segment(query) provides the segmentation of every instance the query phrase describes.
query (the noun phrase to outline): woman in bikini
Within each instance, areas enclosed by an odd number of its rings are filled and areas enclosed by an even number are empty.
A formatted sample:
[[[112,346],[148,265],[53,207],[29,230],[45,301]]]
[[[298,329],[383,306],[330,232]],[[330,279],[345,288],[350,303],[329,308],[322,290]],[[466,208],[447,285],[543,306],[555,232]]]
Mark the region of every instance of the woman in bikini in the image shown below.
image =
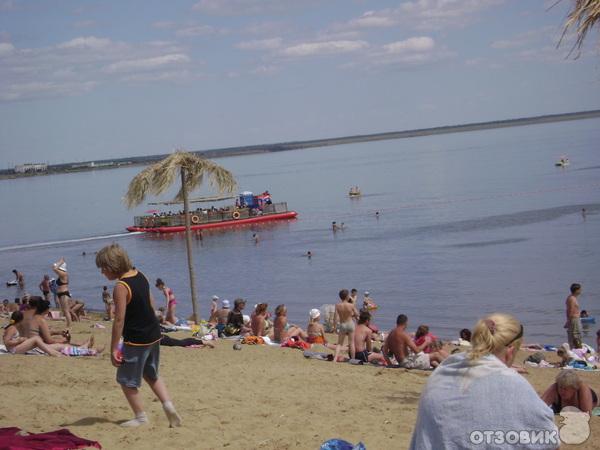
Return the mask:
[[[322,345],[334,351],[336,347],[334,344],[328,343],[325,334],[324,326],[320,322],[320,318],[321,314],[319,309],[313,308],[309,313],[309,322],[307,328],[307,342],[311,344],[311,345],[318,344]]]
[[[267,312],[268,304],[264,303],[261,303],[256,306],[255,310],[251,316],[251,322],[252,334],[255,336],[261,336],[269,336],[267,319],[269,317],[269,313]]]
[[[177,319],[175,315],[175,311],[177,302],[173,293],[172,289],[166,286],[162,279],[158,278],[156,281],[155,286],[164,294],[165,298],[165,321],[176,325]]]
[[[582,381],[577,373],[573,370],[563,370],[557,376],[555,382],[546,391],[542,396],[542,400],[553,409],[555,414],[559,414],[562,409],[567,406],[574,406],[584,412],[590,413],[593,408],[597,406],[599,400],[597,394],[587,384]]]
[[[278,305],[275,310],[276,317],[274,321],[274,342],[279,343],[285,342],[287,338],[298,337],[306,341],[308,335],[299,327],[287,323],[287,309],[285,305]]]
[[[70,302],[71,296],[68,285],[69,285],[69,277],[67,271],[67,266],[63,257],[60,260],[53,264],[52,269],[57,274],[56,285],[56,295],[62,312],[65,317],[67,329],[71,327],[73,320],[77,320],[72,315]]]

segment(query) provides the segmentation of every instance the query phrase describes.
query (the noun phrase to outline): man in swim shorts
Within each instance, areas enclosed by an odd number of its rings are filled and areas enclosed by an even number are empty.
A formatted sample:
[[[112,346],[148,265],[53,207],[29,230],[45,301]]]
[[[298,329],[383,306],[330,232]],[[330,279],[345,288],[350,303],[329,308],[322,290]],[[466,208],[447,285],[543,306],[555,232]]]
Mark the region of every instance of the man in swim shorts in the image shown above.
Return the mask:
[[[385,358],[379,353],[372,352],[372,339],[371,341],[372,331],[369,327],[371,315],[368,311],[361,311],[354,335],[355,349],[355,358],[363,362],[376,362],[385,365],[386,363]]]
[[[397,326],[390,332],[383,345],[383,354],[388,365],[391,365],[390,355],[394,355],[399,367],[410,369],[417,369],[428,370],[433,362],[435,366],[445,358],[436,352],[428,354],[423,353],[423,349],[432,342],[428,335],[420,346],[415,345],[413,340],[406,331],[408,320],[407,315],[401,314],[397,318]]]
[[[582,342],[581,322],[580,313],[580,309],[577,298],[581,293],[581,285],[577,283],[573,283],[570,287],[571,294],[566,298],[566,322],[564,326],[567,330],[567,336],[569,345],[571,348],[575,348],[575,341]]]

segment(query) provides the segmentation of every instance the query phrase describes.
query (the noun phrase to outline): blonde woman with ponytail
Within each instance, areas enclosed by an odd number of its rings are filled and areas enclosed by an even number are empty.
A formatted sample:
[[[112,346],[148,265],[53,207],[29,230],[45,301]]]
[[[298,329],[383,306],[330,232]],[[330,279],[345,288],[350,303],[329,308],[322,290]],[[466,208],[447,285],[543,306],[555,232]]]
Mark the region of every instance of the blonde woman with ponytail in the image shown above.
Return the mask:
[[[480,448],[509,449],[554,449],[561,446],[552,411],[540,398],[528,381],[510,367],[514,360],[523,340],[523,325],[515,318],[507,314],[494,313],[478,321],[474,328],[471,341],[472,347],[467,353],[459,353],[452,355],[442,362],[430,377],[421,395],[417,420],[410,448],[416,450]],[[541,432],[545,437],[543,443],[527,439]],[[514,431],[518,437],[518,442],[513,443]]]

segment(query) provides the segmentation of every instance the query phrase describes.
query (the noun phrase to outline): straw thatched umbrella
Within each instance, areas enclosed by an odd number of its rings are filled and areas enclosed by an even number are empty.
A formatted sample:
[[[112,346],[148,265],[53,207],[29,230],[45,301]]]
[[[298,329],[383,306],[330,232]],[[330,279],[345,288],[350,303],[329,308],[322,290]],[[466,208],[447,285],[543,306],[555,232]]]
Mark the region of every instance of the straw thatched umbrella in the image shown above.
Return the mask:
[[[595,26],[600,18],[600,0],[573,0],[573,6],[567,17],[564,27],[563,33],[560,42],[562,40],[569,29],[575,26],[577,39],[573,47],[572,51],[576,48],[580,49],[587,34],[593,26]]]
[[[181,187],[174,200],[183,201],[186,232],[186,242],[193,314],[193,321],[198,324],[196,285],[192,254],[191,225],[189,209],[188,193],[201,186],[205,178],[209,179],[210,184],[221,193],[228,192],[233,192],[237,185],[234,176],[227,170],[213,162],[184,151],[177,151],[161,161],[148,167],[133,178],[129,185],[124,201],[129,208],[136,206],[143,202],[147,194],[159,195],[168,189],[179,175],[181,179]]]

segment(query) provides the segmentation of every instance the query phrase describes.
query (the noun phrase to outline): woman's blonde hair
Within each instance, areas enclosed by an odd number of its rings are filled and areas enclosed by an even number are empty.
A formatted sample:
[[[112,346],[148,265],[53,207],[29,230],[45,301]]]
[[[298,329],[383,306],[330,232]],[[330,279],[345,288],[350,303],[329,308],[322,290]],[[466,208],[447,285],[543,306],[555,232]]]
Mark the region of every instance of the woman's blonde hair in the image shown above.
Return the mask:
[[[557,386],[560,388],[570,388],[579,389],[581,382],[581,380],[576,371],[572,370],[563,370],[557,375],[556,380]]]
[[[521,324],[517,319],[510,315],[501,313],[494,313],[482,319],[477,323],[473,331],[471,342],[472,348],[469,354],[469,359],[474,360],[488,354],[492,354],[497,355],[505,348],[512,344],[517,351],[522,343],[523,329]]]
[[[101,249],[96,256],[96,265],[98,268],[107,270],[114,274],[114,275],[121,276],[132,269],[132,264],[126,251],[116,243],[113,243]]]

